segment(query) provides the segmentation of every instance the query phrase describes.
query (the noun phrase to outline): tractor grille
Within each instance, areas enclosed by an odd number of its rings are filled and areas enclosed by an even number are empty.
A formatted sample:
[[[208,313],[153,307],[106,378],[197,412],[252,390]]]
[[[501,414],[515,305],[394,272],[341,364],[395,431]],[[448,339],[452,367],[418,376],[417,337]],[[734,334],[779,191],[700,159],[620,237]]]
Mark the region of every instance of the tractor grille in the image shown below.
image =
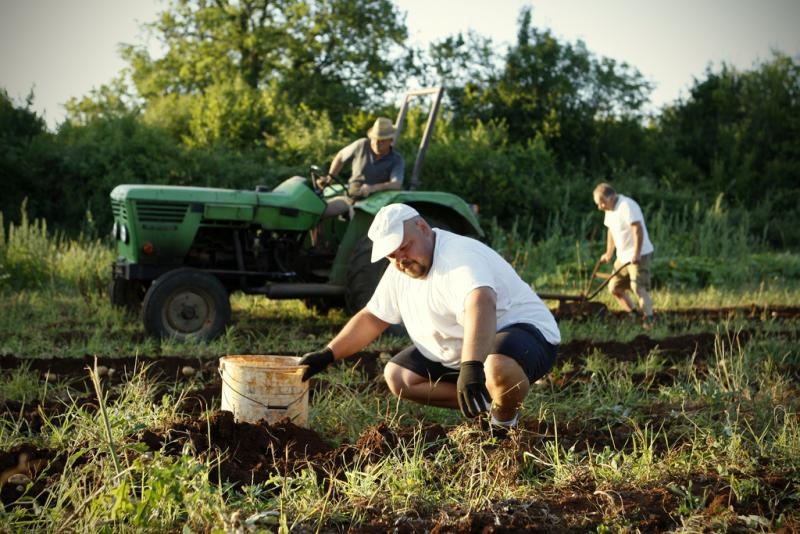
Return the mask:
[[[182,223],[189,205],[185,203],[139,202],[136,205],[136,212],[140,222]]]
[[[124,202],[112,199],[111,201],[112,211],[115,218],[120,220],[126,223],[128,220],[126,208]]]

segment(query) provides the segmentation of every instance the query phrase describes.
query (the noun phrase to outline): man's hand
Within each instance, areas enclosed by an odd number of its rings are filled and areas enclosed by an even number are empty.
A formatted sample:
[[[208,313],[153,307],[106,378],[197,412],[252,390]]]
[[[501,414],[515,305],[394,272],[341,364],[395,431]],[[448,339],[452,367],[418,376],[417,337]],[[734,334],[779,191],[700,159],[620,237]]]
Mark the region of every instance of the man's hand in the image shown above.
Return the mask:
[[[599,261],[602,265],[611,261],[613,256],[613,253],[605,253],[600,257]]]
[[[321,189],[325,188],[327,186],[331,183],[333,179],[330,174],[324,176],[320,176],[317,180],[317,187]]]
[[[459,375],[457,381],[457,399],[461,412],[467,417],[475,417],[491,408],[491,398],[485,386],[485,376],[483,366],[483,362],[474,361],[465,361],[461,363]]]
[[[635,253],[633,258],[631,261],[632,264],[636,264],[640,263],[641,257],[641,253],[637,253],[639,252]]]
[[[308,365],[308,368],[304,372],[302,379],[302,381],[306,381],[310,378],[326,369],[334,360],[334,355],[332,350],[329,346],[324,349],[319,351],[307,353],[299,360],[298,365]]]
[[[367,184],[362,184],[358,192],[358,195],[361,196],[366,197],[373,193],[373,188],[371,185]]]

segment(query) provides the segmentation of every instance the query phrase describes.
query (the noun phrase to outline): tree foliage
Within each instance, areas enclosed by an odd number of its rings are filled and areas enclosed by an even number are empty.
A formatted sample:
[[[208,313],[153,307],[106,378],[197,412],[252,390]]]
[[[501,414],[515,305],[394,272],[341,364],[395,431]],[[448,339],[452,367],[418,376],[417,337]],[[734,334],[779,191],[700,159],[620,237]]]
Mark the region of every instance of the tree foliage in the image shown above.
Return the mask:
[[[292,0],[172,0],[150,29],[165,49],[163,57],[153,59],[145,48],[131,45],[123,47],[123,55],[129,63],[138,94],[148,102],[175,94],[205,95],[214,87],[242,84],[252,90],[271,88],[293,105],[303,103],[316,109],[336,110],[341,114],[381,98],[385,92],[401,83],[402,71],[396,60],[406,38],[406,29],[393,3],[389,0],[338,0],[316,1]]]
[[[45,121],[32,109],[34,94],[29,94],[24,103],[15,103],[4,89],[0,89],[0,182],[3,188],[0,198],[0,212],[16,215],[24,198],[29,198],[31,206],[36,209],[43,203],[48,202],[50,185],[53,178],[51,168],[57,159],[57,150],[51,134],[47,132]]]
[[[686,101],[679,101],[664,110],[659,121],[660,131],[657,137],[664,156],[658,160],[654,170],[670,177],[672,182],[705,195],[725,194],[732,202],[746,205],[755,213],[757,224],[762,225],[768,238],[775,243],[800,240],[800,215],[797,208],[800,203],[800,67],[797,61],[778,52],[771,59],[744,73],[724,64],[718,71],[707,69],[704,80],[696,80]],[[783,224],[769,224],[778,213]]]
[[[609,58],[596,58],[580,40],[575,44],[559,41],[550,31],[536,28],[533,24],[531,8],[524,8],[520,15],[516,43],[509,48],[501,64],[492,56],[490,43],[475,37],[466,40],[460,36],[436,43],[431,49],[431,67],[442,76],[456,82],[450,93],[456,113],[465,123],[499,121],[507,125],[509,141],[522,143],[541,137],[563,165],[587,166],[594,170],[607,169],[607,159],[627,159],[630,153],[609,154],[605,136],[615,135],[617,124],[624,129],[636,128],[642,116],[641,109],[647,101],[651,86],[636,69]],[[465,70],[470,74],[460,80],[451,73]]]
[[[107,84],[67,104],[69,117],[54,134],[31,109],[31,99],[17,104],[0,92],[0,176],[4,186],[0,210],[13,219],[25,197],[32,217],[42,217],[70,231],[80,227],[88,209],[101,228],[109,221],[108,193],[117,183],[134,182],[249,188],[257,184],[270,186],[294,174],[303,174],[311,163],[325,165],[339,148],[364,133],[377,115],[394,115],[392,91],[416,82],[446,86],[447,98],[422,174],[422,188],[451,191],[480,206],[482,215],[509,226],[518,218],[534,218],[531,228],[541,237],[547,228],[589,236],[597,230],[589,192],[596,181],[610,181],[657,213],[685,213],[687,207],[718,205],[734,218],[748,217],[751,236],[781,247],[800,245],[800,67],[796,59],[779,53],[748,70],[709,67],[687,96],[648,118],[643,111],[651,86],[634,67],[592,54],[583,43],[558,40],[550,31],[535,27],[531,8],[521,10],[515,42],[501,52],[491,40],[476,33],[458,34],[440,40],[424,52],[407,48],[405,23],[391,0],[170,0],[150,30],[163,44],[163,56],[152,58],[143,46],[124,46],[128,70]],[[399,148],[411,170],[426,115],[420,109],[411,109]]]

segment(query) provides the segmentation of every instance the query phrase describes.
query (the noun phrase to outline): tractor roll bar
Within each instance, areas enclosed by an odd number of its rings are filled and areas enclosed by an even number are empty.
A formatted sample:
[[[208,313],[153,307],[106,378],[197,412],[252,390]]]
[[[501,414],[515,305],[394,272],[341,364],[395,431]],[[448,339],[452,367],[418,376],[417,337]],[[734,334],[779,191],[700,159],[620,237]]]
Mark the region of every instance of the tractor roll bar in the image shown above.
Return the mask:
[[[426,126],[421,139],[417,156],[409,183],[409,190],[414,190],[418,187],[420,172],[434,127],[443,94],[443,87],[438,87],[418,89],[406,92],[395,124],[396,130],[394,138],[395,143],[399,139],[410,103],[412,98],[425,96],[434,95],[429,112]]]

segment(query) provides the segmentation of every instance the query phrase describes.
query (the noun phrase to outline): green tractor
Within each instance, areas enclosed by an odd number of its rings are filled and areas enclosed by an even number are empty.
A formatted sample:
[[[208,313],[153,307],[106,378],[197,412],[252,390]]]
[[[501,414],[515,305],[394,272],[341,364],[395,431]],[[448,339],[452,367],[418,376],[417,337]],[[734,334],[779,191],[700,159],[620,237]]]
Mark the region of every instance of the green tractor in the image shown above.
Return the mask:
[[[379,208],[392,203],[412,204],[432,225],[480,238],[484,234],[470,205],[451,193],[407,190],[378,192],[354,204],[349,215],[322,219],[327,198],[348,192],[342,182],[319,191],[314,184],[321,171],[312,166],[309,179],[295,175],[271,190],[258,185],[253,191],[154,185],[119,185],[110,194],[114,220],[113,230],[118,256],[112,265],[111,303],[141,312],[146,333],[163,338],[211,340],[222,333],[231,318],[230,293],[237,290],[274,299],[302,299],[308,304],[323,309],[342,306],[352,315],[367,303],[389,262],[370,263],[371,243],[366,232]],[[409,186],[415,188],[442,94],[441,87],[407,93],[397,121],[398,136],[411,98],[432,93],[434,97]]]

